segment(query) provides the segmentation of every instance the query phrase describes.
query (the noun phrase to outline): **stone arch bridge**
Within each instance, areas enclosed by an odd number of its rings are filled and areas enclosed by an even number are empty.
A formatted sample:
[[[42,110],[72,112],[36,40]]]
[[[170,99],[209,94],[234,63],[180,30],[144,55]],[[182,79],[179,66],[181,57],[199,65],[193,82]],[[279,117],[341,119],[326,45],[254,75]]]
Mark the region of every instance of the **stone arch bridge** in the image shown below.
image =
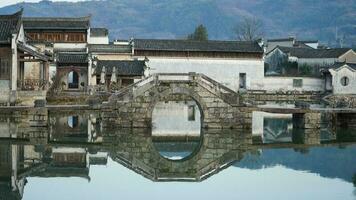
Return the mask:
[[[157,102],[164,101],[195,100],[199,107],[201,112],[201,118],[202,128],[219,128],[242,129],[251,127],[251,114],[243,111],[244,108],[240,106],[239,95],[234,91],[212,79],[202,74],[192,73],[186,74],[155,74],[115,93],[109,98],[109,102],[102,105],[104,127],[139,128],[150,128],[151,126],[153,109]]]

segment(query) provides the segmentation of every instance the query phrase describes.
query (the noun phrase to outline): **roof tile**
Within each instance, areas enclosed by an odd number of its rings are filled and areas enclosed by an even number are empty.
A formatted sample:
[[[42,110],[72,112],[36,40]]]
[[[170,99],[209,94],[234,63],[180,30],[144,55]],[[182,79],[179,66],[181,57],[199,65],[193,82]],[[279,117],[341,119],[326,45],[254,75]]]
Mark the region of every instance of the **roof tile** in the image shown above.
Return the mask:
[[[259,53],[263,53],[262,49],[257,42],[253,41],[215,41],[211,40],[207,41],[180,40],[169,40],[147,39],[134,39],[134,48],[138,50],[166,51],[185,51],[218,52],[240,52]]]
[[[99,60],[96,67],[95,68],[95,73],[96,75],[100,75],[103,67],[105,66],[106,74],[112,74],[113,68],[116,67],[117,72],[116,70],[117,75],[136,76],[140,76],[144,75],[144,71],[145,63],[144,61],[139,61],[135,60],[131,61],[115,60]]]

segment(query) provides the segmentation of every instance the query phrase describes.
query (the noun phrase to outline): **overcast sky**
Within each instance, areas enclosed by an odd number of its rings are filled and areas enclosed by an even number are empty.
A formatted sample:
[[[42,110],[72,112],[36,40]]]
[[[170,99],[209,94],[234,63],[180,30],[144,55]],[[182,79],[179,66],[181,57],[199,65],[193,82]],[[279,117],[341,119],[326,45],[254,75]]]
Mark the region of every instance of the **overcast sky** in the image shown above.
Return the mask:
[[[21,2],[38,2],[42,0],[0,0],[0,7],[3,7],[9,5],[15,4]],[[73,1],[71,2],[80,1],[84,1],[82,0],[50,0],[53,1]]]

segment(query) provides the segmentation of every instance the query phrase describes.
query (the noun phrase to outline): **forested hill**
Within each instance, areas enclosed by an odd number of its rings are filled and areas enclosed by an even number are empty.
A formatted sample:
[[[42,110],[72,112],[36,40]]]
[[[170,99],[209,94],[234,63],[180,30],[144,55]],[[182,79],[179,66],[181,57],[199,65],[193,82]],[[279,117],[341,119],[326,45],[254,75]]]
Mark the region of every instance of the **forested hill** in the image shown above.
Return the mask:
[[[341,0],[337,1],[321,0],[117,0],[74,2],[51,2],[47,0],[37,3],[21,3],[14,5],[0,8],[0,14],[16,12],[22,6],[25,10],[25,16],[75,16],[92,15],[92,25],[100,27],[106,27],[110,29],[112,39],[116,38],[125,39],[132,37],[149,38],[182,38],[193,31],[198,24],[206,25],[211,39],[234,39],[233,28],[243,16],[255,16],[263,22],[264,35],[270,38],[296,36],[301,39],[318,39],[326,44],[335,45],[335,31],[343,39],[348,46],[356,46],[356,0]]]

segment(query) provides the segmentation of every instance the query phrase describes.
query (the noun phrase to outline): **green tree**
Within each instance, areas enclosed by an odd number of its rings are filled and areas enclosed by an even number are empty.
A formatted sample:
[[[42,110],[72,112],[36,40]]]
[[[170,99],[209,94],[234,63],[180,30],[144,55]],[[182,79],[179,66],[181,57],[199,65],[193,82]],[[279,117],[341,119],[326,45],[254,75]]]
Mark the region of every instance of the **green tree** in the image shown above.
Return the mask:
[[[187,39],[190,40],[204,41],[208,40],[208,33],[206,27],[202,24],[201,24],[195,29],[194,33],[188,35]]]
[[[299,74],[305,76],[309,76],[313,75],[312,67],[306,64],[302,64],[304,65],[299,66]]]

